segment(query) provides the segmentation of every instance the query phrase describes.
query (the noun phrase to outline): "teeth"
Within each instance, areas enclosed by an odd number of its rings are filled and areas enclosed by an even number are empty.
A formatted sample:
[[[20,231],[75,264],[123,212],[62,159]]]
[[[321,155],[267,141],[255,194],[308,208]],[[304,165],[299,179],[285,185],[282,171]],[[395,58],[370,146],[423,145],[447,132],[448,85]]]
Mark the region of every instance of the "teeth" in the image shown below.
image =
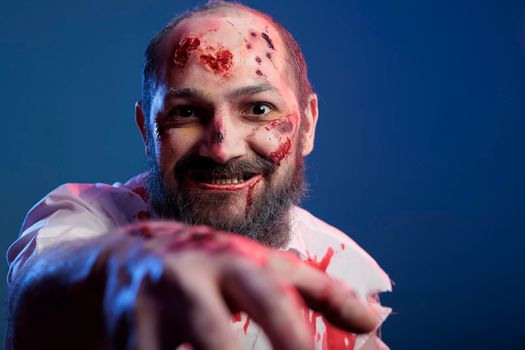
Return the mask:
[[[235,179],[213,179],[209,182],[212,184],[221,185],[231,184],[235,184],[245,182],[241,179],[233,178]]]

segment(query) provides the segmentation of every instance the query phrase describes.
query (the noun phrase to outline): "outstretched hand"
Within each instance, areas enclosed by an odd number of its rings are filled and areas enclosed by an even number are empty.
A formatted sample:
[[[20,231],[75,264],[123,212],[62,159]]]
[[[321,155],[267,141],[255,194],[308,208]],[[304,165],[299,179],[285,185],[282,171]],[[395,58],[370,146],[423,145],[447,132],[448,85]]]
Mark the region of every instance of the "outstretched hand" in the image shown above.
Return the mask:
[[[373,304],[363,304],[348,287],[304,263],[294,254],[267,248],[251,240],[235,234],[220,232],[205,226],[189,226],[174,222],[146,222],[122,228],[111,234],[124,237],[114,241],[106,256],[107,282],[104,305],[109,334],[113,347],[120,349],[172,349],[181,344],[188,343],[195,349],[238,349],[239,345],[232,332],[231,315],[242,310],[262,327],[275,349],[313,349],[313,336],[305,320],[305,307],[321,312],[330,323],[349,332],[366,333],[374,330],[380,322],[380,314]]]

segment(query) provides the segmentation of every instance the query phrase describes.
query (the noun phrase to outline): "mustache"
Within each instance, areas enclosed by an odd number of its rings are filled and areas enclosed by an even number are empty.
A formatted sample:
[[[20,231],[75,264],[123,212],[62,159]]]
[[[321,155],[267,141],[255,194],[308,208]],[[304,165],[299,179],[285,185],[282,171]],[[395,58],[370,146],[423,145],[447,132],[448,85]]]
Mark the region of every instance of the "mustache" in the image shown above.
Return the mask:
[[[193,155],[189,155],[178,162],[174,170],[175,176],[180,177],[187,175],[198,180],[209,180],[213,178],[238,178],[247,179],[257,174],[271,175],[275,170],[274,164],[270,161],[259,156],[253,159],[233,159],[224,164],[220,164],[207,157]]]

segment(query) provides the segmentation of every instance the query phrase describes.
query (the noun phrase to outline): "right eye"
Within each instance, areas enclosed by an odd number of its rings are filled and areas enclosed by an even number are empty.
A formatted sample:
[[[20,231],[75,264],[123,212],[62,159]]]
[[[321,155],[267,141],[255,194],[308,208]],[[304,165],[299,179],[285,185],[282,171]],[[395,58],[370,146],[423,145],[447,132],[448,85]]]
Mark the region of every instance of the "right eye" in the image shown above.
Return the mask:
[[[181,105],[183,106],[178,106],[171,109],[168,114],[170,117],[189,118],[195,116],[196,112],[196,110],[193,106],[189,105]]]

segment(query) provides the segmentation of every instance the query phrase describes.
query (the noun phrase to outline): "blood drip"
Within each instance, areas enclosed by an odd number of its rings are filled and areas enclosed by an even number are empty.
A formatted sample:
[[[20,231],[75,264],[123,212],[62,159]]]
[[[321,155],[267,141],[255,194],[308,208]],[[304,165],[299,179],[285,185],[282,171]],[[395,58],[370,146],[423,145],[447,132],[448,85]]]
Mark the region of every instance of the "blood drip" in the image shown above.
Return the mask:
[[[291,139],[287,137],[287,141],[280,145],[277,150],[271,153],[268,157],[269,160],[276,165],[279,166],[282,160],[287,157],[290,152],[291,148]]]
[[[260,57],[258,55],[255,59],[258,64],[261,64],[262,61]]]
[[[148,193],[144,187],[139,187],[132,189],[132,193],[133,192],[140,196],[144,201],[145,202],[147,202],[149,198],[149,194]]]
[[[345,246],[342,242],[341,245],[342,250],[345,250]]]
[[[325,254],[321,260],[320,262],[316,261],[316,256],[314,256],[314,258],[310,257],[308,253],[307,254],[308,256],[306,262],[309,265],[321,271],[326,273],[326,271],[328,267],[331,262],[331,260],[334,255],[334,251],[332,247],[329,247],[325,253]]]
[[[257,69],[256,72],[257,75],[259,76],[263,76],[263,74],[261,70]]]
[[[177,46],[175,51],[174,60],[175,63],[183,68],[185,66],[189,59],[190,52],[199,48],[200,44],[200,39],[196,37],[185,37]]]
[[[269,48],[273,50],[275,50],[275,48],[272,41],[269,36],[265,33],[263,33],[265,32],[261,33],[261,35],[266,42]]]
[[[214,55],[209,54],[209,55],[200,55],[200,61],[205,67],[211,71],[216,74],[225,74],[231,68],[232,64],[233,55],[230,51],[226,50],[220,50]]]
[[[246,199],[246,203],[245,216],[247,217],[249,213],[249,208],[250,210],[253,200],[253,195],[254,189],[258,182],[262,180],[264,178],[262,177],[260,178],[248,187],[247,197]]]
[[[247,318],[244,324],[243,329],[244,334],[247,334],[247,331],[249,327],[251,318],[249,317],[251,316],[247,315]]]
[[[271,60],[272,58],[271,53],[266,53],[266,57]]]
[[[321,319],[325,326],[326,331],[322,340],[322,350],[332,350],[353,349],[357,338],[355,334],[349,333],[339,329],[330,324],[322,315],[320,312],[313,311],[306,315],[307,321],[317,342],[321,340],[321,335],[317,329],[317,319],[321,318]],[[325,273],[329,265],[334,254],[333,248],[329,247],[321,260],[317,262],[316,257],[313,258],[309,256],[306,261],[307,264]]]
[[[241,322],[242,318],[242,314],[239,312],[232,315],[231,316],[231,321],[234,323]],[[243,330],[244,334],[246,334],[250,324],[251,319],[252,318],[248,315],[245,316],[247,317],[243,326]]]

